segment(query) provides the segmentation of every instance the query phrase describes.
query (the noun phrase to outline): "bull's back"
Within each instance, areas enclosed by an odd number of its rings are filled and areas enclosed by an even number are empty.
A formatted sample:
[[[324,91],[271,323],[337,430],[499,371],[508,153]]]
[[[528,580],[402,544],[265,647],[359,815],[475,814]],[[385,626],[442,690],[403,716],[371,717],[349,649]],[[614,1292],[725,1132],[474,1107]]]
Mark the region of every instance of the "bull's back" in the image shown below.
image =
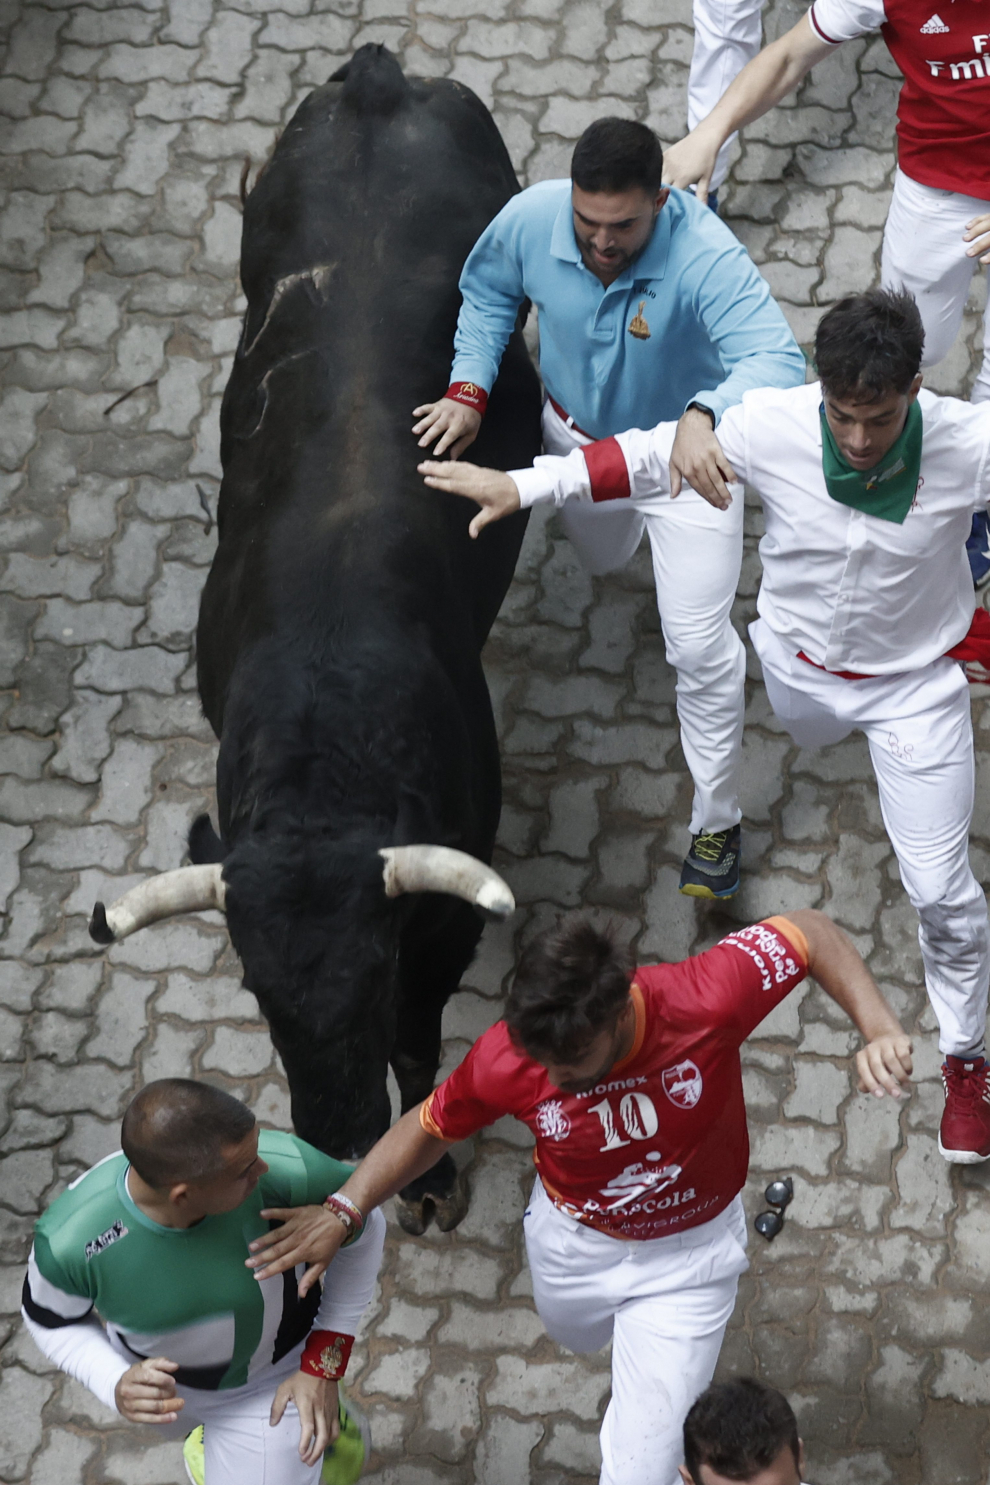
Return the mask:
[[[204,595],[200,639],[201,692],[211,721],[218,727],[233,665],[252,641],[291,621],[293,611],[334,629],[353,607],[385,604],[394,616],[483,640],[513,572],[524,522],[508,522],[476,544],[466,538],[469,509],[459,500],[427,491],[415,470],[420,454],[409,431],[413,405],[436,397],[446,384],[459,305],[457,282],[464,259],[490,219],[518,187],[505,148],[489,114],[469,90],[448,82],[407,80],[384,48],[368,47],[355,54],[344,82],[331,82],[308,97],[288,126],[246,206],[241,270],[249,307],[221,415],[224,474],[220,505],[220,548]],[[539,403],[535,376],[517,336],[493,393],[480,450],[485,462],[510,467],[530,462],[539,448]]]

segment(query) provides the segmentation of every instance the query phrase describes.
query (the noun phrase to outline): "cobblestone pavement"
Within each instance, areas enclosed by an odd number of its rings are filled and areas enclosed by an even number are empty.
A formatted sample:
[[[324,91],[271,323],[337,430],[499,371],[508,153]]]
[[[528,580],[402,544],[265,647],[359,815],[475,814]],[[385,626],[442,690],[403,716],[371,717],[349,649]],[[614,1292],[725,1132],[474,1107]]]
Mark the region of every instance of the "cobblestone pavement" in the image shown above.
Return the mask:
[[[16,1323],[22,1268],[34,1216],[72,1177],[115,1146],[118,1114],[140,1080],[192,1071],[234,1090],[274,1125],[287,1123],[285,1085],[218,918],[174,921],[97,955],[84,932],[92,901],[182,860],[186,824],[210,803],[215,747],[196,700],[190,654],[197,599],[215,539],[196,488],[216,507],[218,402],[239,328],[237,180],[245,153],[260,161],[300,99],[362,41],[387,41],[414,71],[461,78],[490,103],[526,181],[564,173],[571,142],[591,118],[610,111],[650,119],[666,142],[681,134],[691,32],[684,0],[95,0],[0,4],[10,43],[2,86],[2,411],[0,415],[0,681],[5,729],[0,741],[0,1084],[10,1106],[3,1118],[0,1478],[40,1485],[179,1485],[179,1448],[125,1428],[77,1385],[48,1371]],[[723,1359],[790,1390],[819,1485],[985,1482],[990,1338],[987,1177],[941,1163],[934,1138],[940,1099],[934,1026],[922,995],[914,926],[880,822],[865,746],[853,740],[816,755],[797,751],[779,731],[754,680],[746,744],[746,879],[740,898],[722,915],[675,893],[686,836],[688,793],[646,560],[607,582],[587,579],[552,521],[537,518],[487,660],[502,724],[507,791],[498,861],[522,904],[510,929],[492,932],[447,1016],[446,1067],[494,1020],[515,945],[560,908],[588,902],[621,921],[644,957],[677,958],[760,913],[820,903],[848,928],[918,1038],[919,1083],[904,1109],[855,1095],[848,1066],[854,1036],[815,987],[803,987],[761,1027],[744,1052],[753,1134],[752,1213],[768,1174],[794,1173],[797,1193],[784,1237],[755,1247]],[[370,1479],[391,1485],[589,1482],[597,1473],[596,1426],[608,1388],[608,1357],[575,1358],[547,1341],[531,1307],[518,1219],[531,1171],[524,1133],[510,1122],[464,1150],[474,1194],[470,1216],[454,1235],[390,1239],[379,1297],[351,1369],[375,1432]],[[822,303],[872,280],[889,186],[896,73],[880,40],[847,44],[788,105],[750,129],[723,203],[804,341]],[[966,390],[982,282],[977,280],[961,343],[928,381],[939,390]],[[755,508],[737,618],[749,617],[758,580]],[[984,796],[976,814],[974,852],[984,880],[990,875],[990,813]],[[990,703],[975,700],[983,780],[990,765]],[[767,21],[774,35],[798,14],[780,4]]]

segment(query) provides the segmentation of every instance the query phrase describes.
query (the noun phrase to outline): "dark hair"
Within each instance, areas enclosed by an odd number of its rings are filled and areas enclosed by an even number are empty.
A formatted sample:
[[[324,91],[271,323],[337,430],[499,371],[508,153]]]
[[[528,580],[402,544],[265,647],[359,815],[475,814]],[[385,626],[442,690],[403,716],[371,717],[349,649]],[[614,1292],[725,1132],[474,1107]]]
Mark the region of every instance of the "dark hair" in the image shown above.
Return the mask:
[[[653,130],[640,123],[615,117],[607,117],[595,121],[582,134],[573,151],[571,166],[572,182],[582,190],[589,192],[617,192],[636,185],[652,195],[660,190],[662,182],[663,154],[659,140]]]
[[[565,1062],[580,1055],[592,1039],[618,1015],[628,998],[632,959],[628,950],[619,943],[612,924],[600,931],[588,918],[571,917],[538,935],[523,952],[507,998],[504,1017],[513,1040],[533,1058]]]
[[[242,1142],[255,1126],[255,1115],[238,1100],[218,1088],[191,1080],[177,1078],[154,1081],[142,1089],[127,1108],[122,1122],[121,1137],[122,1150],[140,1178],[159,1191],[179,1182],[209,1180],[223,1169],[223,1151]]]
[[[824,389],[835,396],[869,403],[894,393],[906,393],[920,368],[925,336],[922,321],[913,295],[904,290],[874,289],[842,299],[824,314],[818,325],[815,340],[815,364]]]
[[[718,1475],[737,1481],[748,1481],[760,1471],[767,1468],[786,1446],[790,1448],[798,1468],[800,1447],[796,1417],[785,1396],[776,1389],[750,1378],[740,1378],[724,1383],[711,1385],[695,1401],[685,1419],[683,1431],[685,1463],[695,1485],[701,1485],[700,1468],[704,1463]]]

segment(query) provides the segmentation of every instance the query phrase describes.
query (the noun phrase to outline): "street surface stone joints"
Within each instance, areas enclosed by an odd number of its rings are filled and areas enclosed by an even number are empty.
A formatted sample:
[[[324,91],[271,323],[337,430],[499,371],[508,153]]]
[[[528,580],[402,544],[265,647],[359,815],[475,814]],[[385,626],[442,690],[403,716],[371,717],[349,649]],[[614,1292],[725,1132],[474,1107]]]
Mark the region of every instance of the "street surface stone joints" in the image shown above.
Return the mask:
[[[200,589],[215,547],[219,403],[240,328],[238,180],[246,154],[259,166],[299,102],[365,41],[388,43],[411,73],[459,78],[491,106],[523,183],[566,174],[573,141],[594,117],[616,113],[649,121],[667,144],[684,133],[691,26],[688,0],[2,0],[0,30],[7,47],[0,85],[0,885],[0,1261],[0,1479],[21,1485],[182,1485],[180,1447],[128,1426],[41,1359],[18,1325],[19,1292],[34,1218],[69,1181],[116,1146],[121,1109],[144,1080],[189,1074],[219,1082],[277,1127],[289,1126],[286,1083],[217,914],[170,921],[98,954],[85,933],[91,904],[182,861],[187,824],[211,805],[216,746],[196,700],[192,644]],[[856,1094],[850,1066],[855,1036],[820,990],[805,983],[762,1025],[743,1051],[754,1155],[746,1208],[752,1217],[767,1179],[792,1173],[796,1199],[772,1248],[756,1237],[720,1368],[758,1374],[789,1392],[819,1485],[985,1485],[988,1470],[990,1180],[980,1167],[946,1167],[934,1142],[941,1101],[936,1030],[922,987],[915,925],[884,833],[865,744],[857,738],[815,754],[794,748],[771,716],[752,656],[744,787],[745,888],[727,909],[677,895],[690,798],[645,549],[626,571],[603,580],[586,577],[552,517],[539,512],[486,657],[503,745],[506,794],[497,862],[521,905],[510,927],[491,930],[446,1015],[445,1071],[495,1019],[515,952],[562,909],[585,905],[619,922],[642,958],[678,959],[758,915],[820,905],[847,928],[916,1040],[918,1080],[903,1108]],[[532,1176],[528,1132],[507,1120],[457,1152],[474,1190],[470,1214],[456,1233],[410,1239],[391,1226],[379,1293],[354,1351],[349,1385],[372,1419],[369,1485],[590,1485],[598,1471],[597,1426],[608,1395],[608,1356],[576,1357],[550,1343],[532,1309],[519,1220]],[[848,43],[783,104],[745,132],[721,205],[805,344],[827,304],[874,282],[892,177],[897,72],[880,37]],[[934,390],[965,395],[973,374],[986,278],[977,274],[956,348],[925,380]],[[990,701],[975,699],[978,781],[973,853],[980,881],[990,880]],[[752,506],[736,622],[754,617],[761,513]],[[764,18],[768,40],[794,23],[803,7],[774,0]]]

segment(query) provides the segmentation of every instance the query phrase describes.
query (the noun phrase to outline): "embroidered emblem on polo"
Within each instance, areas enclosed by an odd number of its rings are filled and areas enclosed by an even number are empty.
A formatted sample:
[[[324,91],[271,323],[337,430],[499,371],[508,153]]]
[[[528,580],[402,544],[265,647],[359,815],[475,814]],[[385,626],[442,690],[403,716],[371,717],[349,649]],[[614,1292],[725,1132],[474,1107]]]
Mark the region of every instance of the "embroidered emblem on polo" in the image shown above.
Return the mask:
[[[950,28],[941,19],[937,13],[919,28],[922,34],[944,34],[949,32]]]
[[[539,1132],[546,1138],[558,1141],[566,1139],[572,1126],[560,1100],[550,1099],[539,1104],[536,1113],[536,1121]]]
[[[628,331],[633,337],[642,340],[649,339],[651,334],[649,326],[643,315],[646,300],[642,299],[639,303],[638,309],[629,324]]]
[[[92,1240],[86,1243],[84,1250],[85,1258],[89,1261],[128,1233],[128,1227],[118,1218],[107,1230]]]
[[[685,1109],[695,1107],[700,1099],[703,1087],[703,1080],[699,1069],[693,1061],[686,1060],[662,1072],[662,1084],[668,1099],[677,1106]]]

